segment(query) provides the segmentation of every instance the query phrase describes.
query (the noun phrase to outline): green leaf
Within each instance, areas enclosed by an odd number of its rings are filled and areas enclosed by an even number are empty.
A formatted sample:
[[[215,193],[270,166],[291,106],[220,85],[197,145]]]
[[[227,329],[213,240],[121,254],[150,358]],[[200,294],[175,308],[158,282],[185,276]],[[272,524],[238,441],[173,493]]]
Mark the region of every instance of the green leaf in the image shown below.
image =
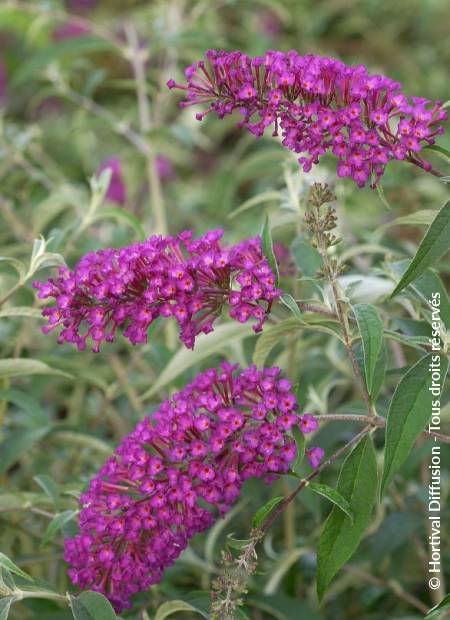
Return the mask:
[[[428,209],[419,210],[405,216],[401,216],[385,224],[377,230],[382,231],[390,227],[401,225],[418,226],[430,226],[438,212],[438,210]]]
[[[258,509],[253,518],[252,523],[252,528],[258,528],[265,520],[278,504],[284,500],[284,496],[278,496],[271,499]]]
[[[219,537],[226,528],[228,528],[229,524],[234,517],[242,511],[247,502],[243,500],[240,501],[220,519],[217,520],[211,528],[209,528],[206,538],[204,548],[204,552],[205,560],[213,566],[214,561],[214,550]]]
[[[0,494],[0,513],[5,512],[28,509],[30,506],[39,505],[49,506],[48,499],[39,494],[24,492],[20,493],[16,491],[15,493],[4,493]]]
[[[344,462],[339,478],[337,490],[340,495],[347,500],[354,517],[353,525],[348,516],[339,508],[335,506],[328,517],[318,543],[317,554],[318,563],[317,574],[317,593],[320,601],[323,597],[326,589],[338,570],[346,563],[356,550],[370,521],[377,490],[377,468],[374,448],[370,436],[366,436],[353,450]]]
[[[14,601],[14,597],[10,596],[3,598],[0,601],[0,620],[7,620],[11,606]]]
[[[423,274],[412,283],[409,286],[424,303],[429,307],[429,302],[433,294],[439,293],[441,317],[444,322],[446,327],[450,329],[450,301],[449,296],[441,278],[431,269],[427,269]],[[408,260],[403,260],[391,264],[390,266],[397,277],[400,278],[405,271],[409,262]]]
[[[138,218],[128,211],[113,207],[101,208],[96,212],[93,221],[96,221],[104,219],[113,219],[119,223],[124,223],[134,230],[139,240],[140,241],[144,241],[146,237],[146,233]]]
[[[449,200],[438,213],[430,226],[409,266],[392,293],[391,297],[395,296],[409,284],[419,276],[448,250],[450,235],[450,202]]]
[[[226,540],[226,545],[230,547],[231,548],[238,550],[242,550],[246,548],[251,543],[250,539],[235,539],[233,533],[231,533],[227,535]]]
[[[41,439],[50,431],[50,426],[25,430],[21,429],[13,432],[0,444],[0,474],[3,474],[26,453]]]
[[[15,270],[19,276],[20,280],[24,280],[27,272],[27,268],[23,262],[15,258],[11,257],[0,256],[0,263],[9,263]]]
[[[319,269],[323,266],[323,261],[321,256],[317,250],[312,246],[310,241],[299,235],[292,243],[290,248],[293,256],[298,267],[304,276],[309,277],[314,277]]]
[[[181,600],[174,600],[163,603],[158,609],[155,615],[154,620],[164,620],[171,615],[175,613],[184,611],[197,613],[207,620],[209,620],[209,615],[202,610],[195,607],[191,604],[185,601]]]
[[[10,593],[17,588],[11,572],[0,566],[0,595],[5,595]]]
[[[91,591],[86,591],[75,597],[71,596],[70,601],[72,612],[75,620],[116,620],[117,617],[109,601],[100,593]]]
[[[263,592],[266,595],[274,595],[279,589],[280,584],[285,575],[301,556],[307,554],[307,550],[303,545],[303,547],[291,549],[285,552],[281,557],[271,568],[270,576],[264,587]]]
[[[370,394],[372,402],[375,402],[381,389],[384,385],[386,373],[386,348],[383,340],[382,344],[375,368],[371,392]],[[361,339],[352,346],[352,347],[366,385],[367,385],[365,377],[364,364],[364,354]],[[408,342],[411,347],[412,343]]]
[[[105,40],[94,36],[82,36],[61,41],[47,46],[40,51],[35,52],[30,56],[30,60],[22,63],[13,78],[12,83],[15,87],[29,80],[34,78],[38,72],[46,68],[50,63],[68,58],[72,56],[77,57],[87,53],[111,49],[111,44]]]
[[[232,342],[235,343],[246,337],[253,335],[254,333],[248,324],[241,324],[233,322],[220,325],[210,334],[201,334],[196,340],[195,349],[192,351],[183,347],[178,350],[173,356],[167,365],[159,375],[155,382],[141,397],[142,402],[147,400],[180,375],[192,366],[199,363],[204,359],[216,353],[220,352]]]
[[[267,357],[271,351],[280,341],[284,337],[292,334],[300,330],[303,326],[302,321],[297,318],[291,318],[283,321],[271,328],[264,331],[257,341],[253,357],[253,362],[259,367],[263,367]]]
[[[447,149],[439,145],[428,145],[424,147],[424,150],[429,150],[436,153],[440,156],[448,163],[450,163],[450,151]]]
[[[261,235],[262,245],[262,249],[263,253],[267,259],[270,267],[272,271],[275,276],[275,285],[278,285],[279,278],[278,265],[274,253],[273,249],[273,245],[270,227],[269,217],[266,214]]]
[[[59,492],[58,487],[54,480],[50,476],[46,475],[38,475],[33,478],[35,481],[43,490],[50,499],[55,506],[58,502],[59,496]]]
[[[426,620],[439,617],[441,613],[450,607],[450,594],[447,594],[439,603],[429,610],[425,617]]]
[[[341,338],[339,328],[335,322],[325,319],[321,316],[304,313],[300,318],[290,318],[282,321],[273,327],[264,331],[257,341],[253,357],[253,361],[257,366],[262,367],[268,355],[278,342],[284,337],[303,329],[318,331]]]
[[[299,318],[303,317],[302,316],[302,313],[294,299],[291,295],[287,293],[283,293],[280,298],[280,301],[291,311],[293,315]]]
[[[423,352],[427,350],[426,348],[429,344],[429,338],[419,338],[407,337],[402,334],[401,333],[389,330],[385,330],[384,333],[386,338],[398,341],[404,345],[415,348]]]
[[[46,374],[60,376],[69,379],[73,379],[73,376],[56,368],[51,367],[40,360],[28,358],[8,358],[0,360],[0,378],[7,378]]]
[[[5,401],[13,404],[18,408],[23,410],[28,413],[34,425],[41,426],[49,424],[49,417],[48,413],[40,404],[34,396],[21,390],[14,388],[6,389],[0,390],[0,401]]]
[[[27,580],[33,580],[30,576],[21,569],[4,554],[0,552],[0,567],[4,568],[8,571],[21,577]]]
[[[440,369],[441,385],[443,385],[448,369],[448,359],[430,354],[421,358],[402,378],[393,395],[388,412],[385,439],[385,445],[384,468],[381,486],[381,495],[409,454],[417,438],[426,425],[432,413],[432,403],[434,399],[438,399],[441,392],[432,394],[432,373],[429,367],[435,357],[440,361]]]
[[[30,317],[34,318],[43,319],[41,310],[37,308],[26,306],[17,306],[15,307],[8,307],[0,310],[0,318],[9,317]]]
[[[317,483],[309,483],[308,488],[327,499],[337,506],[349,517],[351,523],[353,525],[354,519],[351,507],[348,501],[336,490],[329,486],[325,484]]]
[[[379,358],[382,353],[383,343],[383,333],[384,327],[378,312],[374,306],[367,304],[357,304],[352,307],[358,326],[362,341],[364,356],[364,367],[366,382],[369,394],[372,396],[376,366]]]
[[[381,182],[378,182],[376,186],[377,192],[384,206],[391,212],[392,208],[385,195]]]
[[[268,191],[257,195],[249,199],[244,202],[235,210],[228,214],[228,219],[232,219],[254,206],[267,202],[277,201],[279,202],[283,195],[279,192],[273,191]]]
[[[52,519],[48,525],[47,529],[41,541],[41,547],[45,546],[49,542],[54,538],[57,533],[61,529],[79,513],[75,510],[67,510],[58,514]]]
[[[110,455],[113,450],[112,446],[103,439],[92,434],[84,433],[80,432],[55,428],[51,435],[58,438],[58,442],[63,442],[68,444],[72,449],[76,446],[80,446],[80,449],[88,448],[99,452],[103,454]]]
[[[323,616],[316,611],[312,609],[304,602],[297,597],[289,597],[279,592],[275,595],[267,596],[257,592],[254,597],[250,596],[246,597],[245,604],[254,607],[266,613],[271,619],[280,620],[324,620]]]

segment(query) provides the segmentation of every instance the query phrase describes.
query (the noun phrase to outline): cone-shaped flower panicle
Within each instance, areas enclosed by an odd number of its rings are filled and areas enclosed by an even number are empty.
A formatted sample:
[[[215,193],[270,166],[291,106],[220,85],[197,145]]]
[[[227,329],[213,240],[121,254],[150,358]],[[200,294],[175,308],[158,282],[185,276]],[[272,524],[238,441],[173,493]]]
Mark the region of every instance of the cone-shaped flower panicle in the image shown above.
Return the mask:
[[[252,477],[273,479],[274,475],[286,473],[296,454],[296,446],[289,431],[295,424],[299,428],[302,418],[297,412],[297,403],[289,381],[280,377],[279,368],[259,370],[253,366],[241,372],[236,367],[224,362],[218,369],[210,369],[198,375],[192,383],[161,405],[152,416],[141,421],[130,435],[126,437],[89,485],[88,489],[81,497],[82,509],[79,517],[80,533],[65,543],[65,559],[71,566],[69,574],[75,584],[104,593],[118,610],[128,607],[132,595],[161,580],[164,569],[172,564],[187,545],[192,536],[210,526],[218,515],[224,515],[236,500],[245,481]]]
[[[57,304],[43,309],[43,314],[49,321],[43,329],[45,333],[56,327],[62,328],[58,341],[75,343],[80,350],[85,349],[87,338],[93,342],[93,351],[98,351],[103,341],[113,341],[118,327],[132,344],[147,343],[147,330],[157,317],[174,317],[179,324],[181,341],[189,348],[193,348],[196,336],[200,333],[209,333],[223,306],[228,306],[230,317],[242,323],[254,320],[253,330],[260,331],[273,302],[282,293],[275,287],[275,278],[262,251],[259,237],[228,246],[221,245],[222,230],[208,232],[197,240],[193,240],[191,231],[186,231],[175,237],[152,236],[146,242],[119,249],[103,249],[82,258],[73,271],[61,267],[58,277],[49,279],[46,283],[35,282],[39,299],[54,298]]]
[[[237,109],[243,118],[240,124],[257,136],[262,136],[268,127],[273,128],[273,136],[281,135],[283,145],[300,155],[299,161],[307,173],[324,153],[332,152],[338,159],[337,172],[340,177],[351,177],[360,188],[370,181],[373,188],[390,160],[407,160],[427,170],[432,170],[430,165],[417,154],[427,145],[433,144],[436,136],[444,131],[441,122],[447,118],[441,102],[431,102],[425,98],[407,97],[400,91],[400,84],[382,75],[370,75],[363,65],[349,66],[332,58],[309,55],[302,56],[294,51],[283,52],[267,51],[264,56],[250,57],[238,51],[229,52],[210,50],[205,58],[186,69],[186,85],[169,80],[168,87],[184,89],[187,98],[180,105],[206,104],[208,109],[196,115],[200,121],[211,111],[221,118]]]

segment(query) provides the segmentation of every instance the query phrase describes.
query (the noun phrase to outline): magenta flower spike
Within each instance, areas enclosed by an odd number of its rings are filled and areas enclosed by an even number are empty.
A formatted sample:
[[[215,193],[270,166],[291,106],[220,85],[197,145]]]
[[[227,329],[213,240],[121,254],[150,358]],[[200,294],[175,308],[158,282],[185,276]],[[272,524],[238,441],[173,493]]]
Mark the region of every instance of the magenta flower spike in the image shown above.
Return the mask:
[[[55,298],[56,305],[43,308],[43,315],[49,321],[43,329],[44,334],[55,328],[62,328],[57,342],[72,342],[82,351],[90,338],[93,351],[98,352],[102,341],[113,342],[118,328],[132,344],[147,343],[147,330],[157,317],[174,317],[180,327],[180,338],[187,348],[193,348],[197,334],[210,332],[223,307],[227,306],[231,317],[241,323],[254,320],[254,332],[260,331],[273,302],[282,292],[275,287],[275,277],[262,251],[259,237],[228,246],[221,245],[222,229],[209,232],[193,241],[192,232],[186,231],[175,237],[152,236],[146,242],[119,249],[105,249],[90,253],[81,259],[72,272],[65,267],[60,268],[58,277],[49,279],[46,283],[34,282],[40,299]]]
[[[281,135],[283,145],[297,154],[305,172],[309,172],[323,154],[332,153],[338,158],[337,171],[339,177],[351,177],[359,187],[364,187],[369,181],[374,188],[390,160],[406,160],[428,171],[440,176],[418,153],[426,146],[434,144],[435,137],[444,131],[440,123],[448,118],[441,103],[415,97],[408,98],[400,89],[400,84],[382,75],[370,75],[363,65],[348,66],[337,59],[312,55],[301,56],[295,51],[284,52],[268,51],[262,57],[250,57],[238,51],[229,52],[212,50],[206,53],[206,58],[188,67],[185,72],[187,84],[179,84],[170,79],[167,87],[183,89],[187,95],[181,107],[200,104],[208,108],[195,116],[200,120],[213,111],[220,119],[237,109],[242,118],[240,125],[259,137],[269,128],[273,128],[273,136]]]
[[[271,479],[277,474],[285,474],[296,455],[296,445],[288,430],[299,423],[298,406],[290,382],[280,377],[280,368],[257,369],[254,365],[240,372],[238,367],[225,362],[217,369],[210,369],[200,374],[180,392],[161,404],[155,413],[141,421],[130,435],[126,437],[90,483],[88,489],[80,498],[82,509],[79,516],[80,533],[65,542],[65,559],[71,566],[69,574],[73,582],[82,588],[99,591],[109,598],[118,611],[130,606],[130,596],[161,580],[164,569],[171,565],[186,547],[190,538],[209,527],[219,515],[224,515],[238,498],[244,481],[253,477]]]

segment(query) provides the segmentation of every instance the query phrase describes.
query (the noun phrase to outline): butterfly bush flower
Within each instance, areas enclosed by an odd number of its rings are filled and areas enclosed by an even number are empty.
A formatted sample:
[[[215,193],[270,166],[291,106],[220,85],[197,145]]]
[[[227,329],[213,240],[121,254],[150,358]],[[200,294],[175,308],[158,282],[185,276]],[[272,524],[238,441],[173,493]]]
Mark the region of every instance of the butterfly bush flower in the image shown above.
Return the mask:
[[[187,86],[169,79],[168,87],[184,89],[187,96],[181,107],[199,104],[209,105],[206,110],[196,115],[199,121],[212,111],[221,118],[237,109],[242,117],[240,124],[257,136],[262,136],[268,127],[273,128],[273,136],[281,135],[283,145],[299,155],[299,161],[307,173],[323,154],[332,152],[338,159],[337,172],[340,177],[351,177],[359,187],[364,187],[369,180],[373,188],[384,172],[386,164],[392,160],[406,160],[432,172],[431,165],[418,155],[424,146],[433,144],[435,137],[443,132],[440,122],[447,118],[441,102],[431,102],[425,98],[407,97],[400,89],[400,84],[382,75],[370,75],[363,65],[349,66],[332,58],[309,55],[302,56],[294,51],[283,52],[267,51],[264,56],[250,57],[238,51],[229,52],[212,50],[206,53],[206,58],[188,67],[185,72]]]
[[[312,468],[317,468],[322,460],[325,453],[323,449],[319,447],[313,447],[305,451],[307,458]],[[304,433],[306,432],[302,429]]]
[[[217,369],[210,369],[198,375],[191,384],[160,405],[157,411],[140,422],[132,433],[126,437],[90,483],[88,489],[80,498],[82,509],[79,516],[80,533],[65,542],[65,560],[70,564],[69,575],[77,586],[103,592],[119,611],[130,606],[130,596],[161,580],[164,569],[172,564],[186,547],[191,537],[209,527],[218,515],[224,515],[238,498],[243,483],[251,477],[268,478],[288,472],[297,449],[289,430],[302,420],[290,382],[280,377],[280,368],[257,369],[254,365],[239,373],[237,366],[225,362]]]
[[[179,324],[181,341],[189,348],[193,348],[197,334],[210,332],[224,305],[228,305],[230,316],[239,322],[256,321],[252,329],[260,331],[273,302],[282,293],[275,287],[275,278],[262,251],[259,237],[228,246],[221,245],[222,230],[215,230],[194,241],[191,231],[186,231],[175,237],[152,236],[146,242],[119,249],[104,249],[88,254],[80,260],[72,272],[67,267],[60,268],[58,277],[49,279],[46,283],[35,282],[39,299],[54,298],[57,304],[42,310],[49,323],[43,328],[44,334],[57,327],[61,328],[58,343],[71,342],[83,351],[89,338],[93,342],[93,351],[98,352],[102,341],[112,342],[119,327],[132,344],[147,343],[147,328],[159,317],[174,317]]]

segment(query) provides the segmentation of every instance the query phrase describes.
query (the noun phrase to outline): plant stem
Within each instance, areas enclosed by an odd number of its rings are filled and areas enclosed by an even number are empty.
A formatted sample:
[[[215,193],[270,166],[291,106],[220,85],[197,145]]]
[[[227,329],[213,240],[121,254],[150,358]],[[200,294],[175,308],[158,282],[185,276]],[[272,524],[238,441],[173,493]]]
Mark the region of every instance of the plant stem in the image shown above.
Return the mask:
[[[278,517],[303,489],[307,487],[311,481],[317,477],[324,469],[333,463],[349,449],[359,442],[361,439],[371,431],[372,427],[371,425],[367,425],[364,429],[354,436],[350,440],[327,459],[320,464],[315,470],[299,483],[292,493],[283,500],[267,518],[259,529],[260,537],[264,536]]]
[[[250,540],[245,546],[240,556],[234,560],[233,567],[226,569],[217,592],[213,597],[213,612],[212,617],[216,620],[233,620],[237,617],[234,612],[241,603],[240,599],[232,596],[237,588],[241,594],[246,591],[245,586],[246,579],[256,570],[256,546],[267,533],[270,528],[277,519],[291,504],[297,495],[308,486],[310,482],[320,474],[325,468],[333,463],[371,431],[373,427],[369,424],[321,464],[310,474],[298,484],[296,488],[270,513],[259,528],[252,530]]]
[[[364,379],[351,344],[351,339],[348,327],[348,319],[343,305],[339,295],[337,278],[338,266],[331,262],[328,252],[328,246],[327,237],[318,225],[316,232],[317,248],[322,258],[324,267],[323,271],[331,286],[333,296],[335,304],[337,318],[340,324],[343,338],[343,342],[354,371],[355,375],[358,379],[365,402],[367,407],[368,417],[373,418],[376,414]],[[316,214],[316,221],[320,221],[320,206],[314,206]]]
[[[349,414],[327,414],[323,415],[315,415],[314,417],[319,421],[346,421],[363,423],[367,424],[369,418],[365,415]],[[421,434],[422,437],[429,438],[431,437],[444,443],[450,444],[450,436],[440,433],[424,430]],[[378,428],[385,428],[387,424],[387,420],[381,416],[375,415],[370,421],[371,425]]]
[[[30,508],[29,506],[29,511],[34,514],[45,517],[46,518],[52,520],[55,516],[55,514],[49,512],[36,507],[31,506]]]
[[[140,49],[138,36],[134,24],[128,23],[125,26],[125,33],[129,47],[127,54],[127,58],[132,68],[135,80],[139,114],[139,122],[141,134],[145,135],[150,131],[152,123],[151,119],[149,101],[147,95],[145,64],[148,51]],[[167,234],[168,230],[160,179],[157,169],[155,156],[152,149],[149,146],[146,154],[147,166],[147,170],[149,189],[155,221],[155,232],[163,235]]]
[[[20,279],[0,300],[0,307],[13,296],[13,295],[23,284],[23,283]]]
[[[17,600],[22,600],[28,598],[40,598],[60,601],[68,603],[69,601],[68,596],[56,593],[43,590],[44,591],[31,591],[15,590],[10,594]]]
[[[142,135],[130,127],[113,114],[108,110],[90,99],[82,95],[65,85],[58,84],[58,80],[54,79],[53,82],[60,94],[68,99],[88,112],[100,118],[109,125],[110,125],[114,132],[122,136],[142,154],[147,156],[150,152],[150,148],[145,139]]]
[[[133,386],[128,379],[126,370],[119,356],[115,354],[112,354],[109,359],[116,376],[120,385],[127,396],[134,413],[142,413],[142,407],[137,393]]]
[[[412,157],[408,157],[407,160],[411,163],[417,166],[426,172],[438,178],[441,178],[446,176],[448,176],[443,173],[435,168],[431,167],[427,170],[423,167],[422,163],[416,159]]]

